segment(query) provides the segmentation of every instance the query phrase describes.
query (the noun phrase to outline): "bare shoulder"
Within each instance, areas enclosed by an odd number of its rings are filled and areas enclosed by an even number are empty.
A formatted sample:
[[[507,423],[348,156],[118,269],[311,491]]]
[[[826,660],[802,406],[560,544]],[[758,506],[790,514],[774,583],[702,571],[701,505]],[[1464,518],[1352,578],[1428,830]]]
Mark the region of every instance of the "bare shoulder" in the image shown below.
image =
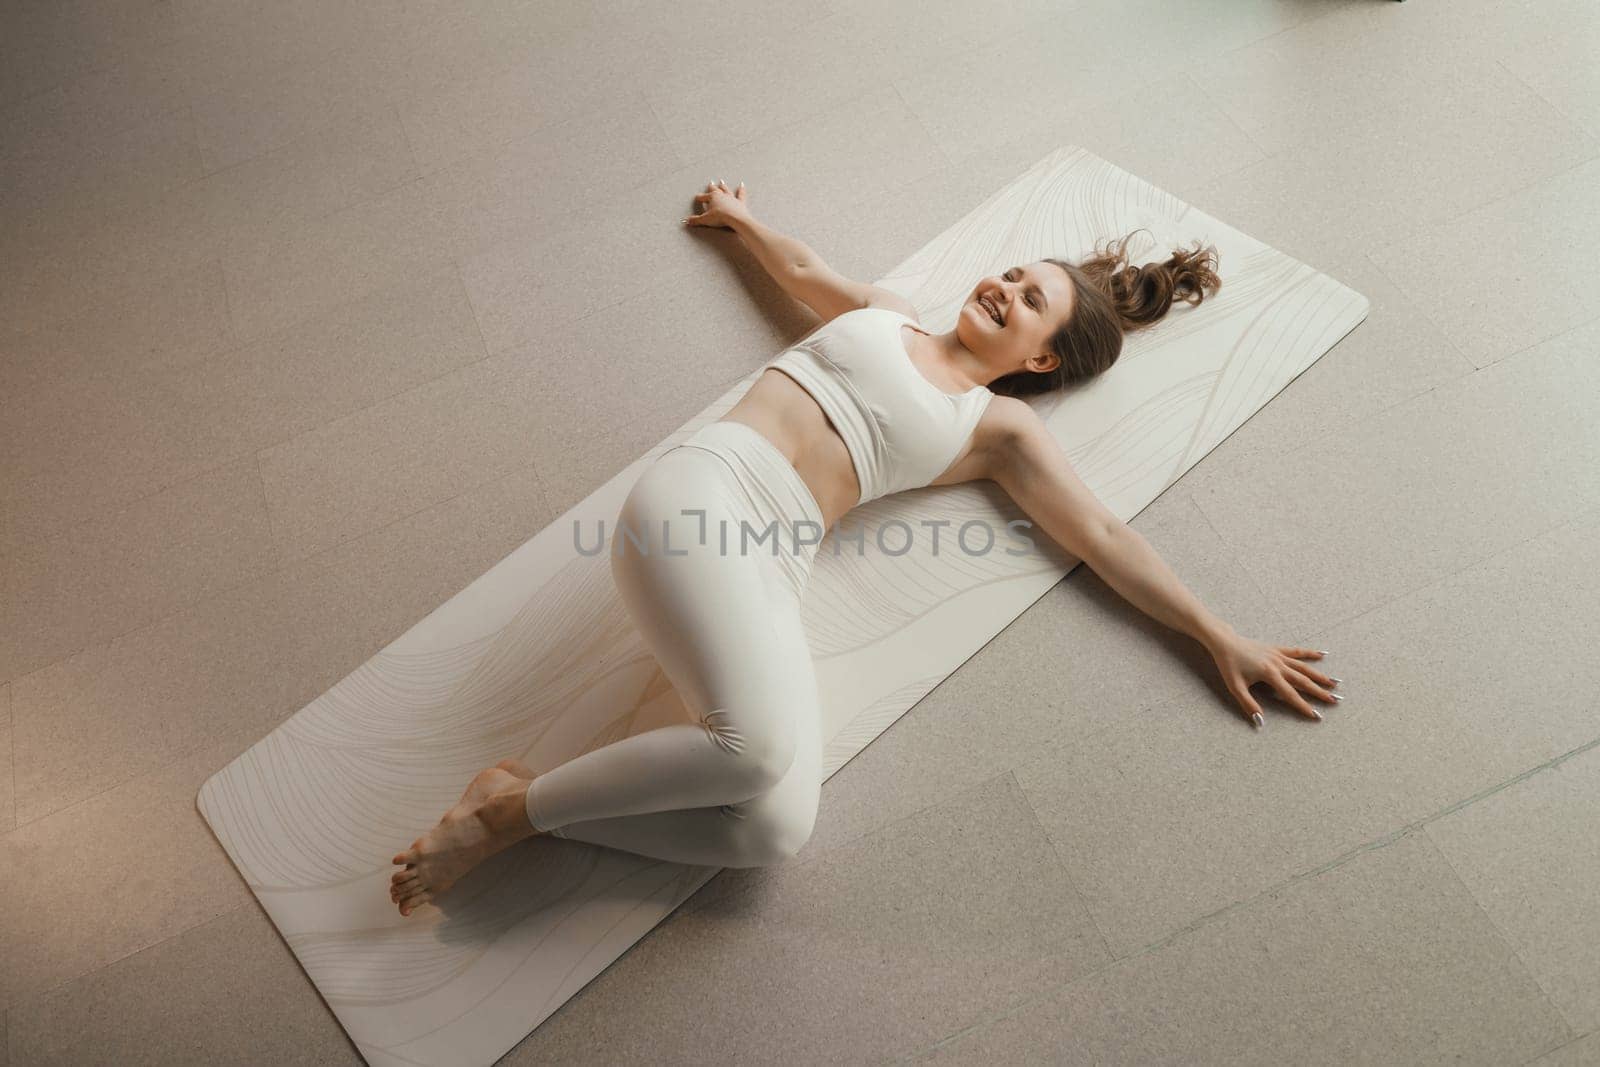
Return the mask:
[[[889,290],[875,286],[867,286],[866,291],[866,300],[865,307],[877,307],[886,308],[901,313],[920,323],[920,318],[916,308],[906,299],[900,295]]]
[[[1021,441],[1043,428],[1043,422],[1030,405],[1018,398],[996,394],[988,403],[971,437],[949,469],[931,484],[948,485],[978,480],[996,480],[1003,464]]]

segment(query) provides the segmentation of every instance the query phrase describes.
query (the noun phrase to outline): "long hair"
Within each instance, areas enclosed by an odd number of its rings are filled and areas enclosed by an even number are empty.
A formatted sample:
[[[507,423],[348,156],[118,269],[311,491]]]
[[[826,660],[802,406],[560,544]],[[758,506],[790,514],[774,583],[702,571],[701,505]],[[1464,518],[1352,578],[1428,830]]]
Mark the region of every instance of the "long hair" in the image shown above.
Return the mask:
[[[1166,262],[1129,266],[1125,248],[1136,232],[1109,242],[1077,264],[1054,258],[1042,260],[1064,269],[1073,285],[1076,306],[1068,321],[1050,337],[1050,345],[1061,361],[1056,369],[1046,372],[1019,371],[997,378],[989,387],[994,393],[1019,397],[1052,391],[1103,373],[1113,365],[1121,353],[1125,333],[1144,329],[1163,318],[1176,300],[1196,306],[1222,285],[1217,270],[1217,253],[1213,247],[1176,250]]]

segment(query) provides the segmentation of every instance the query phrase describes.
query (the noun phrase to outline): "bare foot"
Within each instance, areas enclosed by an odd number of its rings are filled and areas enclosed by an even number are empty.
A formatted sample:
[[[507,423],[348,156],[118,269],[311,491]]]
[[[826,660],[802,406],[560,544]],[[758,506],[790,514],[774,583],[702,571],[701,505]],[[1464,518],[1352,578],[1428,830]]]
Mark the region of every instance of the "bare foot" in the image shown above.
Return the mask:
[[[535,836],[526,816],[523,795],[531,779],[505,769],[504,763],[479,773],[468,786],[459,802],[440,819],[436,826],[391,860],[402,867],[391,879],[391,896],[403,916],[408,916],[414,908],[434,900],[480,862],[528,836]]]
[[[519,778],[531,781],[535,776],[534,772],[525,764],[519,760],[509,758],[499,762],[496,766]]]

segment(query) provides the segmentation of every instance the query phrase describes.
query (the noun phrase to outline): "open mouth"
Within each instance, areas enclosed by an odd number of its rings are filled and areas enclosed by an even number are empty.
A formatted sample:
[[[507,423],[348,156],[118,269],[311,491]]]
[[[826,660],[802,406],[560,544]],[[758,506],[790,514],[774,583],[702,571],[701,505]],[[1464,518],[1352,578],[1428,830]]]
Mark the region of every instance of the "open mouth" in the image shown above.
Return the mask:
[[[979,298],[978,302],[997,324],[1003,326],[1003,319],[1000,314],[998,307],[994,304],[991,297],[986,295]]]

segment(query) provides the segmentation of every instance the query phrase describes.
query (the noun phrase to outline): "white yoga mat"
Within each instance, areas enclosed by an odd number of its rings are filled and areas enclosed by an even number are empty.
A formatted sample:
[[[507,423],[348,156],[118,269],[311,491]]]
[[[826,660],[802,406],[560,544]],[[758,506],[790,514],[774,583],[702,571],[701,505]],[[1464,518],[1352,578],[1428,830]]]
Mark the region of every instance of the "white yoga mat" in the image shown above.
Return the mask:
[[[524,842],[477,869],[435,907],[401,918],[389,898],[390,857],[433,824],[479,769],[517,755],[539,772],[631,733],[690,718],[640,642],[614,592],[606,558],[577,551],[574,521],[592,550],[599,520],[610,526],[633,480],[663,451],[730,409],[760,372],[755,368],[741,383],[207,781],[198,808],[325,1000],[370,1064],[488,1064],[507,1051],[716,873],[556,838]],[[1055,150],[877,282],[909,298],[930,330],[947,331],[977,278],[1042,256],[1077,259],[1103,240],[1146,228],[1129,250],[1135,262],[1158,260],[1197,239],[1218,248],[1223,288],[1198,308],[1179,306],[1154,329],[1129,336],[1119,363],[1091,384],[1033,400],[1083,479],[1119,518],[1130,519],[1366,317],[1366,298],[1076,146]],[[915,491],[873,501],[845,519],[873,530],[896,517],[920,534],[911,552],[821,544],[803,609],[824,703],[825,776],[830,776],[1078,564],[1064,554],[951,553],[949,532],[973,518],[999,529],[1022,514],[988,482]],[[950,520],[941,552],[932,553],[924,521]],[[751,352],[752,369],[773,353]],[[819,820],[830,818],[826,789]]]

